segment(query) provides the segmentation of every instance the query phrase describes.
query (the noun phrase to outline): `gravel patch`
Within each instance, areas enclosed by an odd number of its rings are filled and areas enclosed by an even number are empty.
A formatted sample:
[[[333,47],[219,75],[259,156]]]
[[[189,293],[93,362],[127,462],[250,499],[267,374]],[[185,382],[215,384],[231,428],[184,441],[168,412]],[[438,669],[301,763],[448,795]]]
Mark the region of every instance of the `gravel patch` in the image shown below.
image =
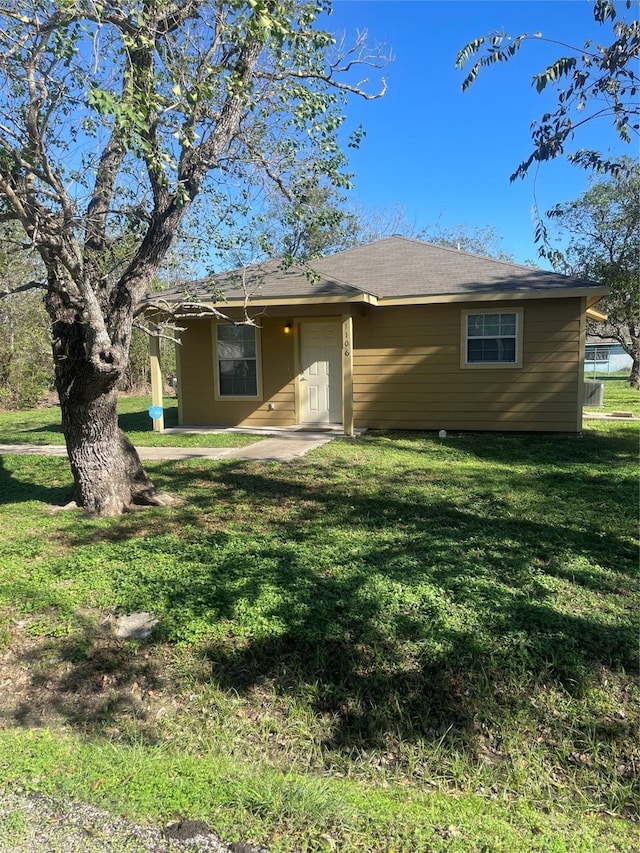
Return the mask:
[[[204,821],[189,820],[177,821],[164,827],[140,824],[123,817],[112,815],[91,805],[64,802],[36,794],[26,795],[3,793],[0,797],[0,853],[268,853],[265,849],[241,842],[227,844],[221,841]]]

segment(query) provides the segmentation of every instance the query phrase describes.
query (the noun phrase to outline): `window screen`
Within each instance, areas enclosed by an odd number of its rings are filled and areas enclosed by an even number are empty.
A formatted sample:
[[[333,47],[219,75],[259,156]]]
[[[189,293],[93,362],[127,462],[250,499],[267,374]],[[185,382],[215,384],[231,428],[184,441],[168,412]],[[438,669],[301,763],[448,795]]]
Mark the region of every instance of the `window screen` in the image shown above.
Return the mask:
[[[486,314],[468,314],[466,320],[466,363],[470,364],[479,363],[515,363],[517,359],[517,313],[488,313]]]
[[[217,352],[220,396],[247,397],[256,397],[258,393],[257,382],[257,365],[256,330],[254,326],[227,324],[217,324]]]

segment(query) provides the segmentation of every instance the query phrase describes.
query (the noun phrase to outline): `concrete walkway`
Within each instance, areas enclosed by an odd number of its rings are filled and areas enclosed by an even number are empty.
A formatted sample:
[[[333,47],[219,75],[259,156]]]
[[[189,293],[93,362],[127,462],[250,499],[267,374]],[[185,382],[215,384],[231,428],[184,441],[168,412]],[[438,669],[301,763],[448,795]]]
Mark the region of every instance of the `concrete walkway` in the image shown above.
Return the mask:
[[[589,412],[583,414],[583,420],[603,420],[626,421],[638,421],[640,418],[631,412]]]
[[[315,432],[298,431],[282,433],[242,447],[136,447],[141,460],[177,460],[198,458],[209,459],[235,459],[285,462],[303,456],[311,450],[321,446],[333,440],[339,433],[329,432]],[[66,456],[66,447],[58,445],[10,444],[0,444],[0,455],[8,454]]]

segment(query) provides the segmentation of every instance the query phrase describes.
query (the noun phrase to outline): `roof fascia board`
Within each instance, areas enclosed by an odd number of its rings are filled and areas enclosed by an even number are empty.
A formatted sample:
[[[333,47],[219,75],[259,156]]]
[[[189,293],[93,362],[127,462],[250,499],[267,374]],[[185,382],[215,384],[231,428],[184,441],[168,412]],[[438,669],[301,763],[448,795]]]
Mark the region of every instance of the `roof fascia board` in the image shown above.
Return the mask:
[[[529,290],[502,292],[466,293],[452,294],[444,294],[428,296],[379,298],[378,306],[404,306],[443,303],[526,300],[535,299],[568,298],[566,297],[581,298],[587,295],[597,295],[599,299],[609,291],[603,288],[592,288],[588,287],[583,289],[571,288],[563,288],[533,291]]]
[[[608,288],[599,286],[580,288],[563,288],[539,290],[497,291],[492,292],[441,294],[409,297],[377,297],[365,292],[353,296],[333,295],[298,297],[273,297],[257,296],[253,298],[241,298],[220,302],[189,300],[184,313],[189,314],[200,307],[204,309],[223,313],[230,308],[246,307],[312,305],[349,304],[359,303],[382,307],[386,306],[391,307],[451,303],[506,301],[518,301],[536,299],[571,298],[587,297],[587,303],[593,305],[608,293]],[[180,300],[175,300],[174,305],[180,306]]]
[[[586,311],[587,318],[593,321],[600,322],[606,322],[608,319],[608,314],[592,307],[588,307]]]
[[[206,308],[223,312],[228,308],[255,306],[281,306],[304,305],[339,304],[362,303],[375,304],[379,301],[369,294],[364,293],[349,297],[332,295],[326,296],[294,297],[267,297],[261,296],[233,299],[222,302],[202,301],[193,300],[190,304],[196,308],[200,305]]]

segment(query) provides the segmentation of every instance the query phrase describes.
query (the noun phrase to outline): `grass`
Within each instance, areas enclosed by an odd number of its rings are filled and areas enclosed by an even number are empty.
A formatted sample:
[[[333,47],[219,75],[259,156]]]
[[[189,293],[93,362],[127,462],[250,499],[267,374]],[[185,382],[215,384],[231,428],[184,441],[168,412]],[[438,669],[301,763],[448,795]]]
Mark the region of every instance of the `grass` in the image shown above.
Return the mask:
[[[605,386],[602,407],[586,407],[586,412],[600,412],[625,411],[632,412],[635,417],[640,416],[640,394],[629,386],[629,377],[625,374],[608,375],[585,376],[586,381],[593,381],[604,382]]]
[[[49,511],[70,485],[64,459],[7,456],[0,467],[0,513],[5,531],[0,579],[0,642],[4,643],[3,673],[23,689],[1,699],[0,776],[6,787],[81,799],[155,822],[181,816],[207,820],[225,840],[250,839],[275,851],[426,851],[430,853],[635,851],[640,847],[637,546],[637,423],[591,420],[583,437],[462,435],[442,441],[432,434],[370,433],[354,442],[337,440],[288,465],[194,460],[149,465],[157,485],[184,497],[178,506],[103,521]],[[146,643],[112,641],[104,625],[114,614],[146,609],[162,620],[157,633]]]
[[[206,433],[200,434],[166,435],[152,432],[152,423],[147,410],[150,404],[150,398],[122,396],[118,405],[120,425],[135,446],[154,446],[213,447],[242,446],[262,440],[263,436],[238,433]],[[64,444],[59,406],[52,406],[32,411],[0,412],[0,444],[28,443],[41,445],[48,444]],[[177,398],[164,398],[164,412],[165,428],[178,427]]]

